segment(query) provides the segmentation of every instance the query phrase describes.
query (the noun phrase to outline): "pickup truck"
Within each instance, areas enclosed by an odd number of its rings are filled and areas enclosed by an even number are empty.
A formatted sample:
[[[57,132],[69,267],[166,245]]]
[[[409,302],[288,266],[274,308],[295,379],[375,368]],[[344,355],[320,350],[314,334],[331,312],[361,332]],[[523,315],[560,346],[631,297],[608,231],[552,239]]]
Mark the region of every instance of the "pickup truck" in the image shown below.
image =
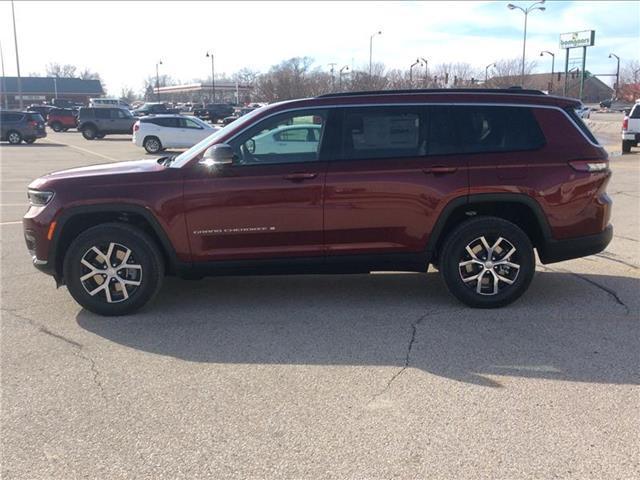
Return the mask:
[[[147,102],[140,107],[136,109],[132,110],[132,114],[137,117],[149,115],[164,114],[180,114],[179,110],[170,108],[166,104],[159,102]]]
[[[637,147],[640,141],[640,100],[637,100],[635,104],[627,116],[624,117],[622,128],[622,153],[630,153],[632,147]]]

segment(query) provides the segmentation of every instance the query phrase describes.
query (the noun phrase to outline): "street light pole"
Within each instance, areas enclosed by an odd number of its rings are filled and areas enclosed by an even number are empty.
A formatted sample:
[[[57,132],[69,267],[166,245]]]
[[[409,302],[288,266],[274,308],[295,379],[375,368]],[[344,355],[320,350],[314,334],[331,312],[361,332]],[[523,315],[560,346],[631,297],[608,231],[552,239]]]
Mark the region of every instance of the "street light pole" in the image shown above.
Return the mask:
[[[551,78],[551,89],[550,94],[553,90],[554,78],[554,72],[555,74],[554,68],[555,58],[555,54],[549,51],[544,51],[540,52],[540,57],[544,56],[544,54],[550,55],[552,57]]]
[[[418,58],[410,67],[410,88],[413,88],[412,71],[413,67],[420,64],[420,59]]]
[[[338,64],[334,62],[327,64],[331,67],[330,71],[331,77],[331,90],[332,92],[335,91],[335,74],[334,76],[335,66]]]
[[[618,97],[619,87],[619,83],[620,63],[620,57],[613,53],[610,53],[608,57],[609,58],[615,57],[617,61],[616,77],[615,92],[616,98]]]
[[[6,110],[8,107],[8,97],[6,91],[5,78],[6,78],[5,74],[4,61],[2,47],[0,41],[0,60],[2,72],[3,82],[3,86],[2,90],[4,99],[4,106]]]
[[[24,105],[22,96],[21,79],[19,59],[18,49],[18,45],[16,27],[15,17],[14,4],[13,0],[11,1],[12,9],[13,26],[14,34],[14,41],[16,54],[17,76],[17,84],[19,100],[19,105],[21,110],[23,109]]]
[[[540,0],[530,5],[527,9],[525,9],[519,6],[512,4],[508,4],[507,7],[511,10],[517,9],[523,12],[524,16],[524,25],[523,48],[522,62],[521,75],[521,86],[525,87],[524,86],[525,69],[526,51],[527,25],[528,14],[533,11],[536,10],[544,11],[546,7],[540,6],[545,3],[545,0]]]
[[[377,31],[377,32],[371,35],[370,38],[370,49],[369,68],[369,76],[371,79],[372,75],[372,42],[375,35],[381,35],[382,33],[382,31]]]
[[[207,51],[206,56],[211,58],[211,67],[212,75],[211,73],[212,81],[212,98],[211,103],[215,103],[215,76],[214,59],[214,55],[213,51]]]
[[[156,64],[156,93],[157,101],[160,101],[160,94],[159,87],[160,89],[159,82],[159,65],[163,65],[162,60],[159,60]]]
[[[342,82],[343,72],[345,71],[349,71],[349,67],[348,65],[344,65],[339,71],[339,88],[341,92],[342,90]]]
[[[485,85],[487,84],[488,80],[488,71],[491,67],[495,67],[495,65],[497,64],[493,63],[488,65],[485,67]]]
[[[419,61],[420,59],[424,64],[425,68],[424,87],[427,87],[428,77],[428,62],[425,58],[421,57],[419,57]]]

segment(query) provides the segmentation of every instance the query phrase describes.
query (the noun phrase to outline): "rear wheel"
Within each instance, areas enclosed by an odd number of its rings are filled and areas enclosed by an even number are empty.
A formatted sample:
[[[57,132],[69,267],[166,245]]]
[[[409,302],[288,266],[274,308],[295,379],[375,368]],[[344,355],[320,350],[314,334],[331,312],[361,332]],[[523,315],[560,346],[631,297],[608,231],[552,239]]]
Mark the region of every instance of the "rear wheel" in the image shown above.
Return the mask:
[[[144,139],[143,146],[148,153],[154,154],[159,152],[163,149],[162,145],[160,141],[157,137],[153,136],[149,136]]]
[[[440,258],[440,269],[449,290],[454,296],[467,305],[478,308],[494,308],[506,305],[516,300],[527,290],[535,271],[535,259],[531,242],[527,235],[515,224],[496,217],[479,217],[465,222],[448,235],[445,241]]]
[[[84,138],[88,140],[92,140],[96,138],[97,131],[95,127],[91,125],[87,125],[89,126],[85,126],[82,130],[82,134]]]
[[[625,153],[630,153],[631,151],[631,149],[635,142],[634,142],[630,140],[623,140],[622,143],[622,152]]]
[[[16,145],[21,143],[22,141],[22,136],[19,132],[15,131],[9,131],[7,135],[7,139],[10,144]]]
[[[63,130],[63,127],[61,123],[57,121],[55,121],[50,125],[51,127],[55,132],[59,132]]]
[[[108,316],[129,314],[147,304],[159,291],[164,273],[164,266],[161,255],[153,240],[140,230],[125,224],[109,223],[90,228],[77,237],[67,251],[64,262],[64,277],[69,291],[74,299],[84,308],[97,314]]]

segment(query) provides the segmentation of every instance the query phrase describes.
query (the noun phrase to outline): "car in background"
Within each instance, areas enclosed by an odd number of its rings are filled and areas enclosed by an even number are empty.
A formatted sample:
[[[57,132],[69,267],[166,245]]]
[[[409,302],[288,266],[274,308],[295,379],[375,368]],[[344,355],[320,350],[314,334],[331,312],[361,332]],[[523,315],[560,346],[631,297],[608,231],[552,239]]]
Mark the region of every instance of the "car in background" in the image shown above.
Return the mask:
[[[128,109],[113,107],[89,107],[87,108],[80,108],[78,116],[78,129],[82,134],[85,139],[90,140],[97,138],[102,138],[106,135],[111,134],[131,134],[133,126],[136,120]]]
[[[24,112],[7,110],[2,110],[0,113],[0,140],[8,142],[15,145],[20,144],[23,140],[29,144],[34,143],[36,139],[46,137],[45,125],[43,117],[38,112],[28,111]]]
[[[601,108],[606,109],[613,111],[623,112],[629,110],[633,107],[633,103],[625,100],[619,99],[609,99],[604,101],[599,104]]]
[[[276,153],[284,153],[299,152],[304,153],[317,151],[320,139],[321,125],[317,124],[296,124],[281,126],[256,136],[247,144],[247,149],[250,154],[264,155],[268,155]]]
[[[77,112],[71,109],[63,108],[54,108],[49,113],[47,119],[47,125],[56,132],[62,132],[66,131],[70,128],[76,128],[78,124],[77,119]]]
[[[630,153],[632,147],[637,147],[640,142],[640,100],[637,100],[628,115],[624,118],[622,126],[622,153]]]
[[[255,107],[243,107],[245,108],[236,109],[236,110],[233,115],[228,116],[223,118],[222,122],[224,126],[228,125],[242,116],[256,109]]]
[[[130,109],[130,105],[126,102],[120,99],[114,98],[90,98],[89,102],[89,106],[94,108],[107,107],[117,107],[126,109]]]
[[[135,117],[140,117],[148,115],[169,114],[178,114],[179,110],[171,108],[164,103],[160,102],[147,102],[140,107],[135,109],[131,112]]]
[[[590,117],[590,113],[591,109],[583,104],[581,102],[580,107],[576,108],[576,113],[580,118],[585,119],[589,119]]]
[[[42,116],[43,120],[46,120],[49,113],[54,107],[50,105],[43,105],[33,104],[26,108],[27,111],[40,113],[39,114]]]
[[[219,129],[195,117],[178,115],[159,115],[140,118],[134,125],[132,142],[139,147],[144,147],[148,153],[155,154],[167,148],[189,148],[211,135]]]
[[[230,104],[218,103],[213,103],[202,106],[193,107],[193,115],[203,120],[208,120],[213,123],[216,123],[226,117],[232,115],[234,111],[234,107]]]

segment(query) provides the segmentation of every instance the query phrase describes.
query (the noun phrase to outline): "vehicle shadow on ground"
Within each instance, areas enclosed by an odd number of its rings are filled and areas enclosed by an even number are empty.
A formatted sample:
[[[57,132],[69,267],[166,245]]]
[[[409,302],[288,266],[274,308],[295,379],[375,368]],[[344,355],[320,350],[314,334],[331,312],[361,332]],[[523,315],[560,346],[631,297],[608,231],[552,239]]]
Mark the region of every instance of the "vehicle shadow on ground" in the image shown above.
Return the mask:
[[[158,300],[140,313],[127,317],[103,318],[81,310],[77,317],[78,324],[90,332],[127,347],[194,362],[262,364],[323,365],[406,366],[458,381],[489,387],[502,387],[501,376],[619,384],[640,384],[638,365],[638,342],[639,334],[638,305],[624,305],[625,298],[635,298],[640,290],[640,280],[635,278],[550,272],[538,272],[528,293],[514,305],[498,310],[478,310],[464,307],[449,295],[438,274],[388,274],[341,276],[223,277],[194,282],[169,278]],[[605,285],[609,292],[595,285]]]
[[[46,141],[46,143],[38,142],[37,139],[35,143],[29,144],[24,143],[18,144],[0,143],[0,147],[5,148],[3,147],[18,148],[34,148],[57,147],[62,147],[67,145]]]

